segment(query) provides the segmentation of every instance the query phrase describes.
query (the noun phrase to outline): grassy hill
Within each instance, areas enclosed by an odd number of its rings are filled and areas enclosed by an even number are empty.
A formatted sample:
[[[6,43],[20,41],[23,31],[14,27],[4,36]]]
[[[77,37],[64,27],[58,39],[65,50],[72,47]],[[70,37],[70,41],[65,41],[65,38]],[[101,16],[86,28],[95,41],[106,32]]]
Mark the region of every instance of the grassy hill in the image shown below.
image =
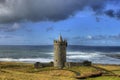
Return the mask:
[[[12,62],[0,62],[0,80],[78,80],[80,78],[84,78],[86,80],[120,80],[120,66],[114,65],[101,65],[85,66],[78,66],[69,68],[65,68],[61,70],[57,69],[56,69],[53,67],[48,67],[36,69],[34,68],[33,64],[22,63]],[[102,73],[102,75],[96,76],[95,75],[99,73]]]

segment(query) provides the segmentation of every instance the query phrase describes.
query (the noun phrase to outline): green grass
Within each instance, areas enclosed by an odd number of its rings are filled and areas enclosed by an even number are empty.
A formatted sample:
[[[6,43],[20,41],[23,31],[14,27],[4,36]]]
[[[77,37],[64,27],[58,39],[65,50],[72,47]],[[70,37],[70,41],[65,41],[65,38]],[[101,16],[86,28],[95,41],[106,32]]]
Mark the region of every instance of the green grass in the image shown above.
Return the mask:
[[[92,67],[88,66],[78,66],[69,68],[65,68],[61,70],[57,69],[56,69],[53,67],[48,67],[36,69],[34,68],[33,64],[22,63],[10,62],[0,62],[0,80],[77,80],[75,79],[76,75],[80,75],[81,76],[90,74],[95,73],[100,71],[94,67],[90,66]],[[93,65],[100,68],[101,68],[106,71],[109,71],[107,72],[109,75],[109,72],[112,72],[118,75],[120,74],[120,66],[110,65],[105,65],[107,66],[101,65]],[[110,76],[99,76],[101,77],[88,78],[84,80],[120,80],[119,77],[120,79],[120,77]]]
[[[88,80],[120,80],[120,77],[107,76],[103,76],[101,77],[91,78],[85,79]]]
[[[96,69],[90,66],[80,66],[78,67],[72,67],[67,70],[69,70],[73,71],[82,76],[85,75],[94,73],[98,72]]]
[[[120,75],[120,66],[114,65],[94,65],[100,68],[104,69],[117,75]]]

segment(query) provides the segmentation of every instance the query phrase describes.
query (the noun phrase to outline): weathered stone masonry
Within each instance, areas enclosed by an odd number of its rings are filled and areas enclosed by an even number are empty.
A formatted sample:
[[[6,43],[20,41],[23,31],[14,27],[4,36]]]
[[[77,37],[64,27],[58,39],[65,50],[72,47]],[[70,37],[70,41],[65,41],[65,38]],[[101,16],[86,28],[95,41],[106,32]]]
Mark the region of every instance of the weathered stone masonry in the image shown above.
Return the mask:
[[[66,60],[66,53],[67,41],[62,39],[62,36],[60,36],[58,40],[54,40],[54,67],[59,68],[63,68],[65,66]]]

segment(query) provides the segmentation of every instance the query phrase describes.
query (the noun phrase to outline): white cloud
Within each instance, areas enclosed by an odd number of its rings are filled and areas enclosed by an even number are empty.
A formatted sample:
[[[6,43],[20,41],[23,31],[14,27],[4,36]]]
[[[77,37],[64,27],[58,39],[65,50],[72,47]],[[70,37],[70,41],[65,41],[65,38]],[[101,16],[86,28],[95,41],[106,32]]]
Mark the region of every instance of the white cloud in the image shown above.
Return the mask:
[[[92,39],[92,36],[90,35],[87,36],[88,39]]]
[[[14,23],[12,27],[11,25],[11,28],[12,30],[16,30],[20,28],[21,27],[20,24],[16,23]]]
[[[22,27],[20,23],[15,23],[11,24],[0,24],[0,31],[10,32],[15,31],[21,28]]]

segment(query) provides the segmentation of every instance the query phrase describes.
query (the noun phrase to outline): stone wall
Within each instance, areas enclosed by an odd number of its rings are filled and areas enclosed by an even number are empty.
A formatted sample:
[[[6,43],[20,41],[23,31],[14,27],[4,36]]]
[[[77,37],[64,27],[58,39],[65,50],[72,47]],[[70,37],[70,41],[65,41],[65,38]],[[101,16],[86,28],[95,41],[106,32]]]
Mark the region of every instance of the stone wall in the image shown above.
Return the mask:
[[[84,61],[82,62],[67,62],[65,63],[65,67],[70,68],[68,67],[79,66],[91,66],[92,64],[92,62],[88,61]]]
[[[53,62],[47,63],[43,63],[37,62],[34,64],[34,68],[40,68],[49,67],[53,67]]]
[[[81,62],[65,62],[64,66],[65,64],[65,67],[69,68],[75,66],[91,66],[92,64],[92,62],[88,61],[85,61]],[[36,62],[34,65],[35,68],[40,68],[49,67],[53,67],[54,62],[53,64],[53,62],[48,63],[44,63]],[[60,68],[62,67],[57,67]]]

